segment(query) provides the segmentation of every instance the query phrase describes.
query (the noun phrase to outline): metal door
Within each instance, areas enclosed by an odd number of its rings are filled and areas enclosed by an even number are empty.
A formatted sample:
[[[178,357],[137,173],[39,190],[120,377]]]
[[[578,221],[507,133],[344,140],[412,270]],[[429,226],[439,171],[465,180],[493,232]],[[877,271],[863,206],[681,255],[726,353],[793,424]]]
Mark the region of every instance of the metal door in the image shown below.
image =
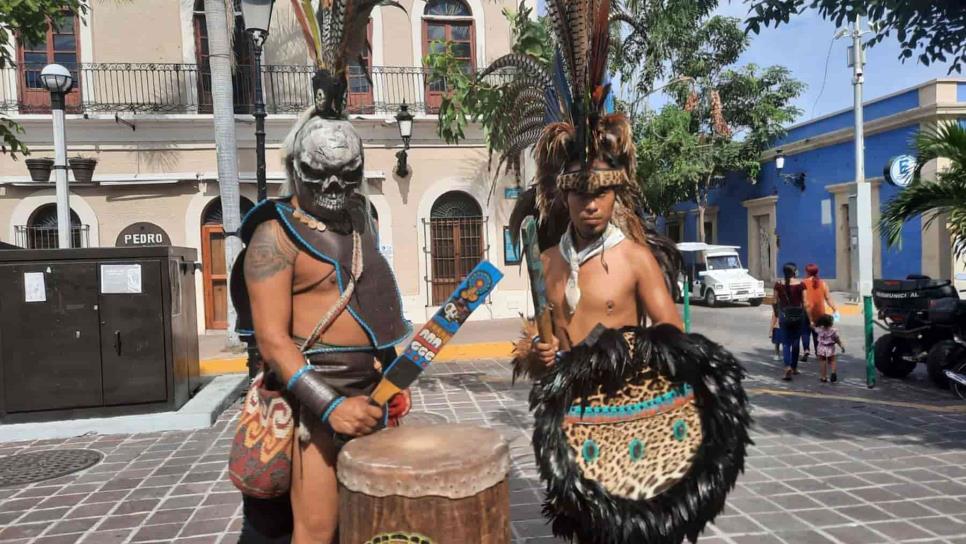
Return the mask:
[[[7,412],[35,411],[97,406],[102,404],[100,345],[97,312],[97,292],[90,287],[96,283],[96,268],[94,263],[72,262],[16,264],[0,266],[0,279],[5,287],[0,292],[0,321],[3,330],[2,347],[4,404]]]
[[[139,260],[126,262],[99,262],[98,278],[100,314],[104,400],[104,405],[133,404],[163,401],[167,398],[165,366],[166,362],[162,300],[161,265],[159,261]]]
[[[850,279],[849,283],[851,291],[858,292],[859,270],[858,228],[857,223],[857,199],[856,195],[850,195],[848,200],[847,219],[847,224],[849,239],[849,258],[850,264],[849,268],[850,274]]]

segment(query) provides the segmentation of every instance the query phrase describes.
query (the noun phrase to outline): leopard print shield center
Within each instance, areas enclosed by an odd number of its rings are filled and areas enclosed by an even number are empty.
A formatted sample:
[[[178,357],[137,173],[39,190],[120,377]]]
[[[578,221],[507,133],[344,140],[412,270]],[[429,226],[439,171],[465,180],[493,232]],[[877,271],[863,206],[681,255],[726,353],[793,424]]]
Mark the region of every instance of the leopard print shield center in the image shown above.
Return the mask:
[[[694,403],[694,393],[690,386],[673,384],[656,372],[645,370],[615,395],[608,398],[600,392],[585,399],[576,399],[563,422],[563,428],[577,463],[585,478],[595,481],[613,495],[632,500],[645,500],[657,496],[685,477],[694,460],[702,440],[701,424],[698,410]]]

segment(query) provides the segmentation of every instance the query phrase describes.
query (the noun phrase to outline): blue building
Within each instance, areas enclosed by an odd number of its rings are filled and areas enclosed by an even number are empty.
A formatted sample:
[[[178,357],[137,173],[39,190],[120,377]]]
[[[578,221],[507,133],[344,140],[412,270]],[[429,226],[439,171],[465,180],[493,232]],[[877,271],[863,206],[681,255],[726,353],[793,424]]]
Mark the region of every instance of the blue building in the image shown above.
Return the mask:
[[[833,290],[856,291],[858,278],[854,162],[854,116],[851,108],[789,127],[787,136],[763,156],[762,176],[754,182],[735,175],[711,193],[705,216],[706,242],[741,246],[741,257],[753,275],[769,282],[777,277],[784,262],[797,262],[801,271],[806,263],[816,263]],[[873,225],[877,224],[880,210],[900,189],[883,181],[883,171],[890,158],[904,154],[915,154],[910,142],[922,126],[942,121],[966,122],[966,79],[939,79],[865,103],[865,177],[872,183]],[[904,226],[901,248],[889,248],[877,235],[874,239],[875,277],[903,277],[912,273],[949,278],[964,271],[964,262],[954,262],[944,222],[939,220],[926,229],[918,218]],[[678,241],[697,241],[697,211],[694,203],[683,203],[660,222],[668,236]],[[928,180],[942,165],[934,161],[924,166],[923,175]],[[779,151],[786,157],[783,171],[777,171],[775,159]],[[804,180],[804,190],[792,182]],[[966,288],[966,282],[960,281],[960,288]]]

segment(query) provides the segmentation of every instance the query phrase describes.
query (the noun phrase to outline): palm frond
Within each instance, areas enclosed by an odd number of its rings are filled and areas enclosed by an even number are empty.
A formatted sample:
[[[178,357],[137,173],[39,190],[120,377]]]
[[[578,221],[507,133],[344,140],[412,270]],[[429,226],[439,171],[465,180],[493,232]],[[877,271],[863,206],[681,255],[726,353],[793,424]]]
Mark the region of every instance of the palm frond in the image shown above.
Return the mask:
[[[918,154],[917,176],[911,185],[900,192],[884,206],[878,227],[890,246],[901,246],[902,230],[905,223],[917,217],[924,216],[924,228],[938,220],[945,221],[956,258],[963,258],[966,254],[966,128],[956,123],[946,123],[925,129],[917,136],[915,144]],[[926,163],[938,159],[949,160],[948,166],[937,173],[934,181],[921,179],[922,168]]]

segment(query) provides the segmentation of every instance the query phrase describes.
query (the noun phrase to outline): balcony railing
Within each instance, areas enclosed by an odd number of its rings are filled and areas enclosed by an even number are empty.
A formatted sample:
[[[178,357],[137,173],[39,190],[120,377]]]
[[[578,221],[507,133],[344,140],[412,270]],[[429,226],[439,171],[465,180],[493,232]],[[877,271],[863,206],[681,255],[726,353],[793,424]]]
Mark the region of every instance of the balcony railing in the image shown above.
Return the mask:
[[[57,227],[21,225],[15,225],[15,242],[17,246],[28,249],[59,249],[59,236]],[[71,248],[84,248],[89,247],[89,225],[71,225]]]
[[[101,64],[81,64],[71,68],[78,83],[67,97],[67,110],[74,113],[117,112],[152,113],[210,113],[212,109],[212,77],[206,66],[191,64]],[[372,68],[368,79],[358,67],[350,75],[347,109],[350,114],[394,114],[404,99],[410,106],[410,110],[419,113],[435,113],[446,85],[440,81],[429,81],[428,68],[377,66]],[[308,65],[269,65],[262,67],[261,74],[267,113],[293,113],[302,111],[313,103],[311,80],[315,67]],[[41,113],[49,111],[49,95],[40,83],[39,73],[43,66],[7,66],[0,73],[0,110],[9,113]],[[235,67],[233,78],[235,113],[249,113],[253,112],[254,80],[252,66],[240,65]]]

